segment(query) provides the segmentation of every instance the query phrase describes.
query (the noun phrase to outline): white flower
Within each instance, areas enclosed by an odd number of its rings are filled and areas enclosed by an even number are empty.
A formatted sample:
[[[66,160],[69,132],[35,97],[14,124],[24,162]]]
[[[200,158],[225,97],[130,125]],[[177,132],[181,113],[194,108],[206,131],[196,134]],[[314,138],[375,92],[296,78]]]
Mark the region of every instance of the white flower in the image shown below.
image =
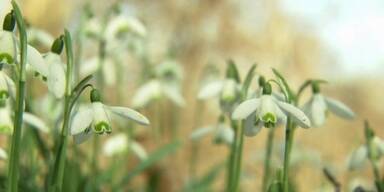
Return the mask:
[[[352,152],[348,159],[348,168],[351,170],[355,170],[363,167],[365,163],[368,159],[368,149],[366,144],[359,146],[356,150]],[[374,137],[372,140],[372,146],[374,153],[374,154],[378,161],[384,154],[384,140],[383,140],[378,137]]]
[[[103,151],[105,155],[110,157],[116,155],[123,154],[128,151],[126,150],[131,150],[139,159],[144,160],[148,157],[147,153],[143,147],[138,143],[132,140],[129,140],[127,136],[125,134],[121,133],[116,135],[109,138],[106,142],[103,147]]]
[[[11,109],[8,107],[9,105],[3,103],[1,107],[0,108],[0,133],[7,134],[12,134],[14,129],[13,122],[11,114]],[[46,133],[49,132],[49,129],[44,122],[37,117],[30,113],[24,111],[23,116],[23,121],[28,124],[32,126],[34,128],[36,128],[41,131]]]
[[[105,105],[100,102],[100,97],[95,89],[91,93],[91,99],[92,103],[83,110],[80,111],[74,116],[72,124],[70,133],[78,138],[79,143],[85,141],[89,136],[92,132],[98,134],[111,133],[112,131],[110,120],[110,115],[113,114],[135,121],[137,123],[144,125],[149,125],[149,120],[144,116],[138,112],[132,109],[124,107],[110,106]]]
[[[48,72],[47,74],[42,74],[47,77],[47,83],[49,91],[53,93],[57,98],[61,98],[64,96],[66,83],[66,76],[65,71],[64,64],[61,59],[60,55],[52,52],[49,52],[45,54],[44,58],[47,66]]]
[[[292,105],[278,100],[271,95],[265,94],[259,98],[251,99],[244,101],[240,105],[236,107],[231,117],[236,120],[245,119],[245,134],[248,136],[253,136],[257,134],[263,126],[266,127],[274,127],[277,123],[285,121],[288,114],[300,127],[309,128],[311,125],[310,121],[306,115],[299,109]]]
[[[52,35],[45,31],[34,27],[29,27],[27,31],[28,39],[28,43],[33,45],[38,46],[50,47],[52,44],[54,40],[54,38]]]
[[[12,64],[15,62],[17,54],[17,41],[15,36],[11,31],[1,30],[0,31],[0,43],[1,41],[0,50],[0,63],[3,63]]]
[[[147,105],[151,102],[158,99],[163,98],[167,98],[179,106],[184,106],[185,102],[183,97],[180,92],[175,86],[169,85],[165,82],[155,79],[153,80],[152,80],[140,87],[133,97],[133,106],[139,108],[141,108]]]
[[[106,85],[107,85],[111,86],[116,84],[117,80],[116,74],[117,74],[115,63],[113,61],[110,57],[105,57],[104,62],[101,67],[100,65],[101,63],[99,57],[92,57],[84,62],[80,67],[80,74],[81,76],[85,76],[96,73],[102,66],[101,70],[103,74],[103,77],[105,81]]]
[[[208,83],[202,87],[198,94],[198,99],[203,100],[218,97],[220,98],[220,105],[223,111],[227,112],[231,112],[236,104],[237,104],[237,102],[240,97],[240,85],[233,79],[226,79],[224,80],[218,80]]]
[[[211,133],[215,134],[214,135],[213,141],[217,144],[221,144],[222,143],[230,145],[233,143],[234,137],[234,133],[233,129],[225,124],[226,123],[220,122],[222,123],[219,123],[215,126],[211,126],[199,128],[192,132],[191,136],[190,134],[190,139],[193,141],[197,141],[201,139]]]
[[[105,30],[106,39],[112,40],[117,39],[125,33],[131,33],[138,36],[142,37],[146,36],[147,32],[145,27],[137,18],[130,16],[126,16],[120,15],[115,17],[107,24],[106,31]]]
[[[315,93],[309,101],[303,106],[303,110],[305,113],[310,119],[313,124],[313,126],[317,127],[321,126],[325,123],[327,112],[328,110],[332,112],[338,116],[347,119],[353,119],[355,115],[353,111],[344,104],[339,101],[326,97],[319,93]]]
[[[96,38],[100,37],[101,31],[102,31],[102,27],[100,21],[95,17],[91,17],[86,23],[84,29],[84,33],[89,36],[92,37],[96,37]]]
[[[0,100],[2,100],[6,99],[10,96],[13,98],[15,98],[16,94],[16,88],[15,84],[11,78],[6,74],[2,71],[0,69]]]

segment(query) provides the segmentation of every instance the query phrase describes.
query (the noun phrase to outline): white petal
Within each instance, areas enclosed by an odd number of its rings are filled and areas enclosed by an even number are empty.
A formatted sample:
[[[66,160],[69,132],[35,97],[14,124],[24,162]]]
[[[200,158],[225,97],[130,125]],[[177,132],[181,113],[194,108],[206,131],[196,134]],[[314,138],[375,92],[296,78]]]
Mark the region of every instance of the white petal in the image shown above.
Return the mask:
[[[157,81],[157,80],[153,80],[149,82],[140,87],[133,97],[133,106],[136,108],[140,108],[145,106],[151,102],[151,101],[160,97],[161,97],[161,87],[160,82]]]
[[[5,150],[1,148],[0,149],[0,159],[7,159],[8,157],[8,156]]]
[[[112,112],[123,117],[130,119],[140,124],[145,125],[149,125],[150,123],[149,121],[145,116],[138,112],[132,109],[125,107],[111,106],[107,106],[108,109]]]
[[[109,116],[106,109],[106,106],[100,102],[94,102],[92,103],[93,117],[93,125],[94,131],[100,131],[100,133],[105,133],[103,132],[109,133],[107,132],[111,131],[111,125]]]
[[[14,63],[16,55],[16,41],[13,33],[11,32],[0,30],[0,43],[1,41],[0,48],[0,55],[6,55],[12,59],[11,63],[9,63],[8,59],[6,62],[5,58],[2,58],[2,60],[0,60],[0,62],[4,62],[10,64]]]
[[[75,144],[79,145],[80,144],[84,142],[90,138],[93,134],[93,133],[90,127],[87,127],[89,128],[84,130],[78,134],[73,135],[73,137]]]
[[[330,111],[331,111],[335,114],[343,118],[349,119],[353,119],[355,116],[354,112],[351,109],[341,102],[334,99],[329,98],[325,98],[325,100]]]
[[[28,42],[34,44],[41,45],[46,47],[50,47],[54,41],[54,40],[53,36],[45,31],[41,30],[36,28],[30,27],[27,32],[28,34]]]
[[[210,133],[214,131],[214,127],[210,126],[209,127],[205,127],[199,128],[193,131],[189,138],[193,141],[195,141],[199,140]]]
[[[219,95],[223,87],[223,81],[213,81],[203,86],[200,90],[198,94],[198,99],[202,99],[202,100],[211,98],[215,96]]]
[[[172,101],[176,104],[181,107],[185,105],[185,101],[179,90],[176,87],[164,85],[162,86],[163,90],[163,93]]]
[[[5,74],[3,75],[5,76],[3,76],[6,82],[10,95],[12,98],[16,98],[16,86],[14,82],[10,77]]]
[[[299,126],[305,128],[309,128],[311,125],[311,123],[309,119],[301,110],[290,104],[278,101],[276,102],[278,105],[287,115],[290,115],[296,123],[298,123]]]
[[[85,34],[93,37],[98,37],[100,35],[102,27],[101,26],[100,21],[95,18],[91,18],[91,20],[90,18],[86,24],[85,23],[84,32]]]
[[[48,88],[57,98],[61,98],[64,96],[66,83],[66,76],[65,72],[64,67],[60,60],[56,59],[55,58],[56,62],[49,63],[49,73],[47,77]],[[51,55],[53,56],[51,57],[57,57],[55,56]],[[56,56],[60,59],[58,55]]]
[[[138,143],[134,141],[130,141],[129,146],[131,151],[132,150],[140,160],[144,160],[147,159],[148,156],[146,151],[143,146]]]
[[[24,122],[45,133],[47,133],[49,132],[49,128],[48,127],[41,119],[30,113],[26,112],[24,112],[23,116],[23,120]]]
[[[80,133],[84,132],[85,129],[89,127],[93,120],[93,113],[92,108],[89,107],[85,109],[78,112],[74,115],[71,127],[71,135],[76,135]]]
[[[255,112],[253,113],[245,119],[244,126],[244,134],[247,136],[251,137],[257,135],[259,133],[263,126],[263,124],[260,120],[255,126],[256,121],[257,121],[256,117],[256,113]]]
[[[48,66],[42,55],[41,55],[39,51],[38,51],[33,47],[29,45],[27,47],[27,61],[28,63],[33,69],[35,71],[46,77],[47,77],[49,72],[48,67]]]
[[[352,153],[349,158],[348,165],[350,170],[353,170],[361,168],[363,166],[368,154],[366,146],[360,146],[357,150]]]
[[[253,113],[260,105],[260,99],[250,99],[243,102],[238,106],[235,109],[232,115],[232,119],[236,120],[240,119],[244,119]]]
[[[111,156],[123,153],[127,151],[128,147],[128,139],[126,135],[122,133],[110,137],[104,144],[103,147],[103,151],[106,156]]]
[[[111,39],[118,38],[118,36],[124,33],[129,32],[136,34],[134,35],[142,36],[142,37],[146,35],[146,30],[144,26],[140,21],[133,17],[117,16],[119,17],[115,17],[111,22],[110,21],[106,29],[106,37],[107,39]]]
[[[304,111],[306,114],[310,119],[313,126],[316,127],[322,126],[325,122],[326,118],[326,113],[327,107],[323,96],[319,94],[315,94],[311,99],[307,105],[305,110]]]
[[[215,138],[216,142],[225,142],[227,144],[231,144],[233,143],[235,134],[232,128],[222,123],[220,123],[217,128],[215,135]]]

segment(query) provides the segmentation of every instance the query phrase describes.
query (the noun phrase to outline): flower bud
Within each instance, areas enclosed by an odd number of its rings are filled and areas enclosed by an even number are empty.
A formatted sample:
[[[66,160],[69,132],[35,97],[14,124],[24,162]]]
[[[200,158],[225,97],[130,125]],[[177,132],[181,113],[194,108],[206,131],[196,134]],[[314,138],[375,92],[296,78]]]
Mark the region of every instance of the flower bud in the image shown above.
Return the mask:
[[[92,103],[95,102],[100,102],[101,100],[101,96],[98,90],[96,89],[92,89],[90,96],[90,99]]]
[[[258,80],[258,84],[260,87],[264,87],[264,85],[266,82],[265,77],[264,76],[260,76]]]
[[[16,23],[16,19],[14,15],[13,11],[12,11],[6,15],[4,19],[3,26],[3,30],[10,31],[11,33],[14,29]]]
[[[63,49],[64,45],[64,39],[63,41],[64,36],[62,35],[56,39],[55,40],[52,45],[51,48],[51,52],[55,53],[59,55],[60,55]]]
[[[271,95],[272,93],[272,88],[270,83],[269,82],[265,82],[263,88],[263,93],[261,94],[266,95]]]
[[[318,82],[312,81],[311,82],[312,92],[315,94],[320,92],[320,87]]]
[[[238,83],[240,83],[240,77],[236,66],[234,62],[235,61],[229,60],[227,66],[226,76],[228,79],[232,79],[236,81]]]

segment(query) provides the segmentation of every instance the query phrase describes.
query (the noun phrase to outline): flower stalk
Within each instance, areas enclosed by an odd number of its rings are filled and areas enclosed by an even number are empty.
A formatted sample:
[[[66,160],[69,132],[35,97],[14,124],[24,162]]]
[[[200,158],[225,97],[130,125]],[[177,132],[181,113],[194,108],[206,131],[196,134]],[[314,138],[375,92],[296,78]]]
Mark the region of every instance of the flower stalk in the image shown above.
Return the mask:
[[[22,128],[23,116],[25,96],[26,72],[27,52],[27,37],[26,30],[23,18],[20,10],[18,6],[15,1],[12,1],[13,11],[14,9],[14,15],[16,18],[17,25],[19,30],[20,44],[20,59],[18,75],[19,79],[18,80],[16,102],[16,111],[14,121],[14,132],[12,136],[11,152],[10,157],[10,162],[8,170],[8,192],[18,192],[18,183],[20,151],[21,134]]]
[[[66,29],[65,31],[64,40],[66,51],[67,60],[66,83],[65,89],[64,106],[64,116],[62,130],[60,137],[59,145],[56,152],[56,157],[54,166],[53,175],[50,188],[50,191],[62,191],[62,186],[64,174],[65,167],[66,155],[68,140],[68,133],[70,120],[70,116],[72,107],[71,100],[72,93],[71,92],[71,83],[73,72],[72,74],[73,66],[73,57],[72,42],[70,34]]]
[[[270,181],[271,164],[270,166],[271,160],[273,147],[274,135],[274,131],[275,129],[273,127],[268,129],[268,135],[266,147],[266,153],[264,161],[264,174],[262,184],[262,190],[263,192],[267,191]]]

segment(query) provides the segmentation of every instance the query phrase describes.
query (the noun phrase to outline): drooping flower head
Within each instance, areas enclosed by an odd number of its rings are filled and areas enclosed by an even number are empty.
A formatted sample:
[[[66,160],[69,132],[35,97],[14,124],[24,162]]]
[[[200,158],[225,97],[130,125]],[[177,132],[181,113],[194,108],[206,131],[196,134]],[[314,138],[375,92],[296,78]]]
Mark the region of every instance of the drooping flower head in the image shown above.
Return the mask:
[[[73,119],[71,130],[71,135],[75,135],[78,138],[83,138],[79,140],[82,142],[89,137],[86,137],[92,133],[101,134],[108,133],[108,134],[112,132],[112,129],[110,117],[113,115],[117,115],[134,121],[142,125],[149,125],[149,120],[144,116],[138,112],[132,109],[124,107],[112,106],[108,106],[102,103],[101,96],[97,89],[93,89],[91,92],[90,97],[91,104],[84,109],[76,113]]]
[[[218,97],[220,102],[220,106],[223,112],[227,113],[231,113],[236,105],[238,104],[241,95],[240,90],[241,85],[240,84],[240,78],[236,67],[234,63],[230,61],[227,68],[226,77],[224,80],[216,80],[208,83],[203,86],[200,90],[198,94],[198,99],[204,100],[209,99],[214,97]]]
[[[313,125],[313,126],[317,127],[322,126],[325,122],[327,114],[328,110],[329,111],[342,118],[347,119],[353,119],[355,115],[353,111],[347,106],[341,102],[337,100],[324,96],[320,93],[320,89],[319,82],[317,81],[312,81],[311,84],[312,88],[312,92],[313,94],[309,101],[304,104],[303,109],[303,110],[310,119]]]
[[[288,103],[278,100],[272,96],[272,88],[269,82],[266,82],[263,87],[262,96],[259,98],[249,99],[243,102],[236,107],[231,117],[236,120],[245,119],[245,134],[248,136],[253,136],[257,134],[261,129],[263,127],[271,128],[276,126],[280,122],[285,122],[288,115],[301,127],[305,128],[309,128],[311,125],[309,118],[298,108]]]

